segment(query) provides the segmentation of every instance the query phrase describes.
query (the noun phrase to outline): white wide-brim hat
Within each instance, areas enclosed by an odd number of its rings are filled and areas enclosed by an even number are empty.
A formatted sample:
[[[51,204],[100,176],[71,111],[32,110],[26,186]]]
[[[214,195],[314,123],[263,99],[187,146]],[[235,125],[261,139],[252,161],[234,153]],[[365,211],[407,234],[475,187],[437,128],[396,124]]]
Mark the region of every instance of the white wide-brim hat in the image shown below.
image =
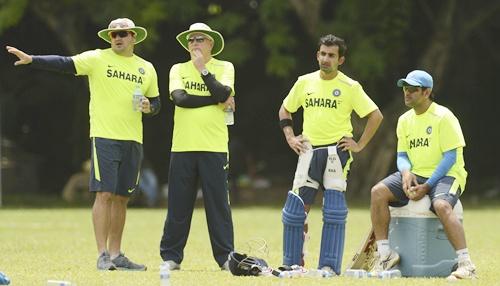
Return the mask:
[[[112,20],[108,26],[108,28],[102,30],[97,33],[99,37],[106,41],[106,42],[111,43],[111,39],[109,33],[113,31],[119,31],[121,30],[132,31],[136,34],[136,39],[135,44],[142,42],[147,36],[147,30],[144,28],[139,26],[135,26],[134,22],[127,18],[117,18],[119,19]]]
[[[188,43],[188,39],[191,33],[202,33],[208,35],[213,41],[213,47],[211,53],[212,57],[218,54],[223,51],[224,45],[224,40],[222,36],[219,32],[213,30],[207,25],[203,23],[193,23],[189,28],[189,30],[182,32],[175,37],[183,47],[189,52]]]

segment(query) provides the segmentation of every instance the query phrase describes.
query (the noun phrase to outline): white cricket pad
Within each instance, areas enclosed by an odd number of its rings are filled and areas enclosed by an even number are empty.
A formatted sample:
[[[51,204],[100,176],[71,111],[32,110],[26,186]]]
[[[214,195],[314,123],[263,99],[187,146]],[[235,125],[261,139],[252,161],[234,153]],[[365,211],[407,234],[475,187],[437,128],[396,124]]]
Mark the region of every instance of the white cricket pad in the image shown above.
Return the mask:
[[[308,173],[310,164],[313,156],[313,150],[311,144],[307,142],[307,151],[299,155],[298,160],[297,166],[294,179],[293,184],[292,190],[294,191],[304,186],[310,187],[316,189],[319,187],[319,183],[309,177]]]
[[[326,189],[331,189],[339,191],[346,191],[347,184],[343,169],[342,164],[337,152],[337,146],[328,146],[328,156],[327,163],[323,177],[323,184]]]

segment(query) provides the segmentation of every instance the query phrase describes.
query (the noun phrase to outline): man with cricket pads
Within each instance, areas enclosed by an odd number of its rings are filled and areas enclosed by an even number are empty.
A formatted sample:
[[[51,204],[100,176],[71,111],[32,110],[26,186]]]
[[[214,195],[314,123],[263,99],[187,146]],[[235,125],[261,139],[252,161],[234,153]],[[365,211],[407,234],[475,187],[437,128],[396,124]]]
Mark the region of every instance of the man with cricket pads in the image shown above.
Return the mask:
[[[142,114],[155,115],[160,111],[160,103],[156,72],[152,64],[134,54],[134,46],[144,40],[147,35],[146,29],[135,25],[131,19],[119,18],[110,22],[109,27],[98,32],[99,37],[111,44],[111,48],[91,50],[71,57],[57,56],[31,56],[13,47],[7,46],[7,51],[15,55],[20,59],[14,65],[29,64],[36,68],[88,76],[90,91],[89,113],[90,117],[91,163],[90,191],[96,193],[92,214],[94,229],[98,253],[97,270],[125,270],[146,271],[146,266],[132,262],[121,251],[121,243],[126,215],[127,204],[131,195],[136,192],[143,153]],[[137,103],[132,100],[134,92],[144,94]]]
[[[390,175],[374,186],[371,191],[371,218],[377,245],[376,259],[372,272],[378,272],[390,269],[399,263],[399,255],[389,247],[388,234],[388,227],[390,220],[389,206],[398,207],[404,206],[411,200],[418,201],[428,194],[432,202],[430,210],[438,216],[443,226],[449,240],[456,251],[458,258],[458,269],[450,274],[448,280],[467,279],[476,278],[475,267],[470,258],[467,246],[463,227],[459,219],[453,211],[459,197],[465,189],[467,173],[464,167],[463,149],[465,145],[464,137],[458,120],[450,110],[434,102],[432,76],[423,70],[415,70],[397,82],[397,86],[402,88],[403,92],[405,105],[412,108],[399,117],[396,131],[398,140],[397,147],[397,165],[398,171]]]
[[[228,128],[225,121],[224,110],[229,106],[235,111],[234,94],[234,68],[232,63],[214,58],[224,49],[224,40],[221,34],[203,23],[194,23],[185,31],[177,35],[177,40],[189,54],[191,60],[173,65],[170,71],[169,80],[170,97],[175,105],[173,138],[170,161],[168,185],[168,210],[160,245],[160,255],[171,270],[179,270],[184,257],[184,250],[188,237],[199,182],[203,193],[204,204],[213,256],[218,266],[223,270],[228,270],[228,255],[234,248],[233,226],[228,191]]]
[[[299,77],[285,99],[279,111],[280,125],[291,149],[299,155],[298,162],[292,189],[288,194],[282,214],[284,228],[283,241],[283,270],[290,269],[292,265],[304,266],[304,241],[307,236],[307,215],[318,191],[323,190],[323,225],[318,269],[324,270],[326,276],[340,275],[344,244],[345,224],[348,211],[345,199],[346,180],[352,158],[351,152],[359,152],[365,148],[377,130],[383,118],[377,106],[368,96],[358,82],[348,77],[337,68],[344,63],[347,48],[343,39],[330,34],[320,38],[316,57],[320,70]],[[354,110],[361,118],[367,117],[365,128],[358,141],[354,140],[351,115]],[[293,128],[292,116],[301,106],[304,110],[303,131],[301,135],[295,136]]]

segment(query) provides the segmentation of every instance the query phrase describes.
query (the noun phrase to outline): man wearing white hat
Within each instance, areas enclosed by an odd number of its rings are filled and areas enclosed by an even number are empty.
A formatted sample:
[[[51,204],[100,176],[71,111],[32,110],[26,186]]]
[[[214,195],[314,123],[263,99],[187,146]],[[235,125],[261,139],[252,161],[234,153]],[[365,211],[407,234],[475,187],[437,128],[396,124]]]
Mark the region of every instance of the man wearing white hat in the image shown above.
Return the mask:
[[[399,254],[390,248],[388,237],[388,228],[390,219],[389,206],[398,207],[404,206],[411,200],[418,201],[428,194],[432,202],[430,210],[438,216],[443,226],[449,240],[456,251],[458,259],[458,269],[449,275],[448,280],[469,279],[476,279],[476,270],[468,251],[463,227],[459,219],[452,210],[465,188],[467,173],[464,166],[463,150],[465,143],[459,121],[449,109],[434,102],[432,90],[433,86],[432,76],[423,70],[414,70],[404,78],[397,80],[397,86],[402,88],[405,105],[412,108],[399,117],[396,131],[398,140],[397,147],[397,165],[398,171],[390,175],[374,186],[371,191],[371,218],[377,245],[376,259],[372,272],[378,272],[390,269],[398,264],[400,259]]]
[[[183,258],[183,252],[189,233],[194,204],[196,197],[198,181],[201,182],[208,226],[213,255],[221,270],[228,270],[227,256],[234,248],[233,226],[229,202],[227,178],[228,174],[228,131],[224,117],[224,109],[230,106],[234,111],[234,66],[229,62],[212,58],[224,49],[224,40],[221,34],[202,23],[194,23],[189,29],[177,35],[177,40],[190,54],[190,61],[174,65],[170,71],[169,86],[170,96],[175,106],[172,152],[170,160],[168,210],[160,246],[161,257],[169,266],[171,270],[179,269]]]
[[[98,36],[111,44],[111,48],[87,51],[71,57],[57,56],[31,56],[13,47],[7,46],[7,51],[15,55],[20,59],[14,65],[30,64],[36,68],[88,76],[90,91],[89,115],[90,113],[91,163],[90,191],[96,193],[92,214],[95,235],[99,256],[97,262],[97,270],[126,270],[145,271],[147,266],[131,262],[121,251],[121,240],[125,222],[127,203],[137,187],[141,163],[143,156],[142,114],[155,115],[160,111],[160,103],[156,72],[152,64],[134,54],[134,45],[143,41],[147,35],[146,29],[136,26],[130,19],[120,18],[112,21],[107,28],[98,32]]]

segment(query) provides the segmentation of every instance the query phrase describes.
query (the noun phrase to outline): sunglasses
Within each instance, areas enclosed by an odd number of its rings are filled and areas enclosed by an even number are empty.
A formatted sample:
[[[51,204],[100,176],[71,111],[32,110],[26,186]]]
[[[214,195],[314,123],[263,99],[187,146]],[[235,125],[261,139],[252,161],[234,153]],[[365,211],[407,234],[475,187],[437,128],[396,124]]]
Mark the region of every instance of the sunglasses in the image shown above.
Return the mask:
[[[130,34],[134,34],[134,33],[130,31],[123,30],[121,31],[116,31],[110,32],[110,37],[112,38],[116,38],[118,35],[120,38],[124,38],[126,37]]]
[[[420,88],[421,87],[406,85],[408,86],[403,86],[403,90],[404,92],[413,93],[419,90]]]
[[[193,42],[199,43],[203,43],[206,39],[205,37],[201,36],[195,36],[197,37],[192,37],[188,38],[188,42],[191,43],[195,43]]]

